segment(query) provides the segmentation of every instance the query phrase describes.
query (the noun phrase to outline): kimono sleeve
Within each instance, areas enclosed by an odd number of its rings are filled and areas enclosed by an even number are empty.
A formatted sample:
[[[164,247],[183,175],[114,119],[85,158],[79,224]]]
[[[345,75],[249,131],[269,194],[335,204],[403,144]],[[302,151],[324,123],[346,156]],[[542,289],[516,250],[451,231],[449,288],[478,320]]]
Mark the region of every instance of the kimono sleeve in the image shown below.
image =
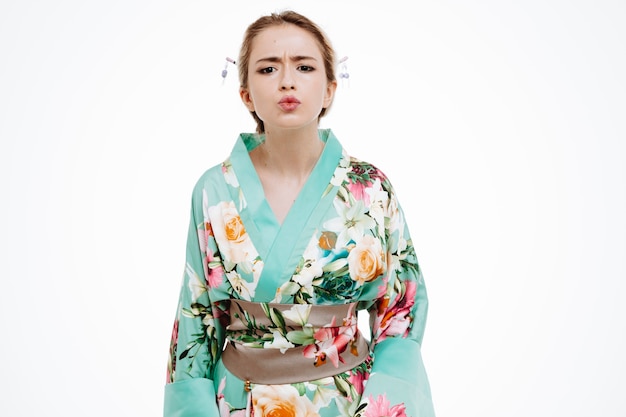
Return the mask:
[[[434,417],[429,381],[421,358],[421,345],[427,316],[428,300],[425,286],[402,210],[398,204],[395,195],[391,189],[386,223],[387,251],[387,265],[386,290],[380,293],[370,311],[372,319],[373,367],[362,396],[362,403],[357,414],[368,416],[394,415],[400,417]]]
[[[208,291],[208,281],[207,248],[214,244],[203,214],[203,193],[201,187],[197,186],[194,190],[186,250],[186,263],[171,340],[164,399],[164,417],[192,417],[209,416],[214,417],[219,415],[216,399],[215,386],[211,376],[222,345],[223,332],[215,313],[220,310],[210,302]]]

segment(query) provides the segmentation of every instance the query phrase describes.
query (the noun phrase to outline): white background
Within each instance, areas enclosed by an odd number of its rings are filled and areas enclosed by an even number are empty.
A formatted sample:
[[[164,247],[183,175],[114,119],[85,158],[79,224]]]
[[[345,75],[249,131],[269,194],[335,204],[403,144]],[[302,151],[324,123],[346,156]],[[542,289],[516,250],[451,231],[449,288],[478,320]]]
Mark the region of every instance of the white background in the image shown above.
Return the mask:
[[[423,350],[438,416],[626,416],[626,302],[626,99],[626,3],[620,0],[570,1],[297,1],[45,1],[23,0],[0,3],[0,376],[0,416],[160,416],[169,340],[182,273],[191,188],[204,170],[225,158],[239,132],[255,129],[238,97],[235,67],[223,85],[220,75],[226,56],[236,57],[244,28],[260,15],[290,6],[319,22],[332,39],[339,56],[349,55],[350,82],[340,86],[334,107],[322,126],[331,126],[350,153],[375,163],[391,177],[406,211],[429,291],[431,308]]]

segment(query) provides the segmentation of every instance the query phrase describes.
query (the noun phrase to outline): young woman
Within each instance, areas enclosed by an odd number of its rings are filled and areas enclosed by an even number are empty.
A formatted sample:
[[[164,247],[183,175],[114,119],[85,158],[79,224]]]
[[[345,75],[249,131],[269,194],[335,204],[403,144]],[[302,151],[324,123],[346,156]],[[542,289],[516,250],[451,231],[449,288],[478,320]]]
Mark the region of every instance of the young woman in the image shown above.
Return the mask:
[[[193,191],[186,266],[170,349],[164,411],[165,416],[335,417],[340,416],[434,416],[429,385],[419,352],[427,314],[427,295],[405,219],[388,178],[373,165],[348,156],[331,131],[318,129],[318,122],[331,105],[336,87],[334,50],[318,26],[302,15],[290,11],[262,17],[247,28],[239,59],[240,97],[257,122],[257,134],[240,134],[228,159],[203,174]],[[371,333],[363,337],[357,326],[357,311],[369,311]]]

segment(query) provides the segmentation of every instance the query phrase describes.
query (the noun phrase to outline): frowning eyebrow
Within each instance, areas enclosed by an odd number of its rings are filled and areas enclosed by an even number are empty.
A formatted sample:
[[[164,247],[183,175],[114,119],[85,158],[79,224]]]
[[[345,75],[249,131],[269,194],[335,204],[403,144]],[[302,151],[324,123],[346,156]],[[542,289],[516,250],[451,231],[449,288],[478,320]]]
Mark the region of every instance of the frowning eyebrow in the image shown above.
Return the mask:
[[[263,62],[278,63],[282,62],[282,58],[273,56],[268,57],[262,58],[256,61],[256,64],[263,63]],[[316,61],[315,57],[300,55],[296,55],[298,56],[293,56],[288,59],[293,62],[297,62],[301,61],[310,60]]]

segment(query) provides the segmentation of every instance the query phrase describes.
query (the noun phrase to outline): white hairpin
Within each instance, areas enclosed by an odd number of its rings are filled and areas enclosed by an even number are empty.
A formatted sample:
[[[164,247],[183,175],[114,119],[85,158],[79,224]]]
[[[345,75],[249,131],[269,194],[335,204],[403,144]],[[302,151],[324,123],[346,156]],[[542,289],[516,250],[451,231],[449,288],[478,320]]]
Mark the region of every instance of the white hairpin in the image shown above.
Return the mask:
[[[236,65],[236,61],[229,57],[226,57],[226,62],[224,68],[221,73],[222,79],[222,83],[224,83],[226,78],[228,74],[228,67],[229,63]]]
[[[347,67],[346,61],[348,60],[348,56],[345,56],[339,60],[340,70],[339,74],[339,78],[343,81],[344,80],[348,81],[350,76],[348,72]]]

